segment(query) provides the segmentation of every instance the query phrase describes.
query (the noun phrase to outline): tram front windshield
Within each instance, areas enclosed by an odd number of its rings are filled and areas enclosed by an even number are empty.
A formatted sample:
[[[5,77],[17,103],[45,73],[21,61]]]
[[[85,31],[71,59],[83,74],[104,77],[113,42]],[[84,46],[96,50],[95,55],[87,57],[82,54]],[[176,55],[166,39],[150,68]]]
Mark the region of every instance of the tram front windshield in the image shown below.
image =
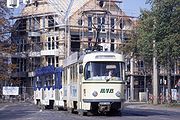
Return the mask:
[[[88,62],[85,66],[85,80],[104,80],[108,78],[111,78],[111,80],[122,80],[123,74],[123,63],[121,62]]]

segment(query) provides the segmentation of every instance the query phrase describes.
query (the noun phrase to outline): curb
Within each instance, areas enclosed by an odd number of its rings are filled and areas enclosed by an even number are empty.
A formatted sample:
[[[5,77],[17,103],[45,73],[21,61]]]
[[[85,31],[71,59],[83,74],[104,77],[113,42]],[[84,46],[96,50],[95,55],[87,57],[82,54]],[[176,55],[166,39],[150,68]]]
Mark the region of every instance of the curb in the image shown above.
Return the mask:
[[[125,106],[128,108],[137,109],[145,109],[158,110],[164,110],[169,111],[180,112],[180,108],[168,107],[164,105],[159,105],[145,104],[130,104]]]

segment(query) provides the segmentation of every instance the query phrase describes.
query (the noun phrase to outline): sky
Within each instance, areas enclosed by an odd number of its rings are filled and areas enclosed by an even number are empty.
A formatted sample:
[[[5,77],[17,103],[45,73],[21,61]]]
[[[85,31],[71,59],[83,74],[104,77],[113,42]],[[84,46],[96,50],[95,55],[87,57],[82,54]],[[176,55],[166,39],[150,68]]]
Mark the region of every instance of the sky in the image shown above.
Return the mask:
[[[120,5],[122,7],[122,11],[123,9],[127,15],[137,17],[140,15],[140,9],[150,9],[150,5],[149,4],[145,4],[145,2],[148,0],[122,0],[123,3]]]

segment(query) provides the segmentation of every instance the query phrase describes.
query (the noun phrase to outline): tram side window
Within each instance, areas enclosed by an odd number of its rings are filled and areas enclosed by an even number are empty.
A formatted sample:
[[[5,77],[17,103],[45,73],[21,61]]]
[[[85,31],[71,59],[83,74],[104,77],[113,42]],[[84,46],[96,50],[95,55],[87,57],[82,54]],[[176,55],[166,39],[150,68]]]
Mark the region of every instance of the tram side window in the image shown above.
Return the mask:
[[[68,69],[66,67],[66,71],[65,80],[65,84],[67,84],[68,74]]]
[[[73,65],[73,82],[76,83],[77,81],[77,64]]]
[[[56,74],[53,74],[53,77],[51,85],[54,86],[55,86],[55,82],[56,76],[55,78]]]
[[[77,83],[78,75],[78,65],[77,63],[75,67],[76,71],[76,81]]]
[[[52,79],[53,79],[52,75],[48,75],[45,81],[45,86],[52,86]]]
[[[44,78],[41,76],[40,76],[37,81],[37,87],[43,87],[44,85]]]
[[[75,71],[75,65],[73,65],[73,84],[75,81],[75,76],[76,78]]]
[[[65,75],[65,68],[64,71],[62,73],[62,81],[64,85]]]
[[[73,66],[71,66],[70,69],[70,83],[72,83],[73,79]]]
[[[76,69],[77,65],[75,64],[71,66],[70,69],[70,82],[72,83],[76,83],[77,81],[77,70]]]
[[[37,81],[37,87],[42,87],[42,85],[41,81]]]
[[[64,78],[63,81],[64,84],[67,84],[67,68],[64,69],[63,78]]]
[[[44,86],[48,86],[48,80],[45,80],[45,82]]]
[[[49,82],[50,87],[51,86],[54,86],[55,85],[55,81],[54,78],[51,78]]]
[[[35,77],[37,78],[34,78],[34,87],[38,87],[38,83],[39,77]]]

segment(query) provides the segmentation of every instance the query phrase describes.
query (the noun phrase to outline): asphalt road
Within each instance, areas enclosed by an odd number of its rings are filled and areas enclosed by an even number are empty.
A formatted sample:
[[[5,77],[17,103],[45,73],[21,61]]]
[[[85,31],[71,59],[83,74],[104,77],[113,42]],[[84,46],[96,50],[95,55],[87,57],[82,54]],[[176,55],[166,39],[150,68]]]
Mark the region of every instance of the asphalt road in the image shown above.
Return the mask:
[[[173,109],[157,107],[154,107],[142,105],[130,105],[125,108],[122,113],[122,117],[120,114],[109,116],[101,116],[103,115],[95,116],[80,116],[76,114],[72,114],[67,112],[68,111],[64,111],[44,110],[39,110],[35,105],[28,103],[15,103],[17,104],[12,104],[0,105],[0,120],[153,120],[179,120],[180,116],[180,108]]]

